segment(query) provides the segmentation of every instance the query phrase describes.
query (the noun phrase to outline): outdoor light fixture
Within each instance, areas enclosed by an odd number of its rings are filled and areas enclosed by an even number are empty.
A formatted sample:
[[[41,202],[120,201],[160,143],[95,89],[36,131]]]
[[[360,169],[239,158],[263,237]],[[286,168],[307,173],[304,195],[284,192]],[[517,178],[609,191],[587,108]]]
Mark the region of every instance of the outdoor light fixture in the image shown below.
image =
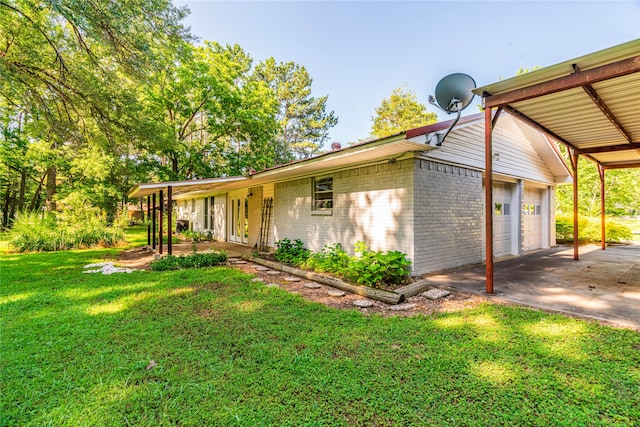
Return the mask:
[[[476,86],[474,79],[466,74],[459,73],[455,73],[442,78],[438,83],[435,90],[435,96],[429,95],[428,102],[448,114],[457,113],[456,118],[450,127],[445,131],[434,132],[427,135],[426,140],[427,144],[431,145],[435,137],[435,146],[441,146],[444,140],[459,120],[463,109],[467,107],[475,96],[472,91]]]

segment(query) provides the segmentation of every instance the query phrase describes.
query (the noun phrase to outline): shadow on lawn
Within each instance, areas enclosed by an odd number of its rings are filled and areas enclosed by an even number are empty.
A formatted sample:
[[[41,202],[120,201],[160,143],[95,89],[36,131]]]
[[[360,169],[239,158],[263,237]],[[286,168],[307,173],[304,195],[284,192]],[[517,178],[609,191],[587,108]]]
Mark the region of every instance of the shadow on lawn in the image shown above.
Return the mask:
[[[302,424],[361,425],[546,425],[631,424],[637,420],[640,340],[638,334],[532,310],[486,304],[471,310],[431,317],[398,318],[368,317],[355,310],[343,311],[304,301],[301,297],[249,281],[250,277],[231,269],[218,268],[161,273],[143,272],[107,276],[82,274],[82,266],[105,252],[91,250],[89,254],[46,257],[25,255],[29,281],[7,286],[1,295],[6,298],[26,293],[31,295],[2,304],[3,340],[4,424],[51,423],[61,425],[84,424],[298,425]],[[45,275],[36,271],[61,262],[63,270]],[[152,358],[158,365],[147,369]]]

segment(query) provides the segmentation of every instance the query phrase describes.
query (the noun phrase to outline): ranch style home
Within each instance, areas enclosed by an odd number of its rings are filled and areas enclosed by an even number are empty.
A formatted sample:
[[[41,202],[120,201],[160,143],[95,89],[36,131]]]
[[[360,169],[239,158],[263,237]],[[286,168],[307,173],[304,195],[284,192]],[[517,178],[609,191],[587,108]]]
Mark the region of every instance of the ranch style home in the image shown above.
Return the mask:
[[[242,176],[158,183],[138,184],[130,192],[128,197],[147,197],[160,191],[171,191],[175,206],[174,211],[180,226],[211,234],[216,240],[236,243],[261,250],[273,250],[276,242],[284,238],[302,240],[309,249],[319,251],[326,245],[341,243],[346,250],[353,251],[354,242],[363,241],[373,250],[400,250],[412,261],[412,275],[419,275],[481,262],[485,259],[484,228],[484,113],[462,118],[439,147],[436,143],[435,133],[445,131],[452,122],[442,122],[346,147],[333,146],[332,151],[310,158]],[[517,256],[525,252],[555,246],[555,189],[558,184],[571,182],[571,174],[553,142],[541,132],[504,112],[497,120],[493,132],[493,151],[494,257]]]

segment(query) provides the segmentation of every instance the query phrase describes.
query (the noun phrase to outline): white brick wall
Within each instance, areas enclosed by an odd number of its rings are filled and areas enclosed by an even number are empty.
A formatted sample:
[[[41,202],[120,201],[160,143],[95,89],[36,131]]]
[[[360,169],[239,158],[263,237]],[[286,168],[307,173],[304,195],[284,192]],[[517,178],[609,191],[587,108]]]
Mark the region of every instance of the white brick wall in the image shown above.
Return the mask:
[[[483,208],[482,177],[479,171],[423,160],[415,159],[415,251],[413,269],[413,274],[418,275],[482,261]]]
[[[399,250],[411,257],[413,256],[413,160],[406,160],[391,164],[387,163],[363,167],[319,176],[333,176],[334,192],[334,206],[330,214],[311,210],[312,198],[312,178],[305,178],[276,184],[274,191],[274,233],[276,241],[285,238],[293,239],[300,238],[310,250],[319,251],[326,245],[341,243],[346,250],[352,253],[354,243],[360,240],[365,242],[374,250]]]

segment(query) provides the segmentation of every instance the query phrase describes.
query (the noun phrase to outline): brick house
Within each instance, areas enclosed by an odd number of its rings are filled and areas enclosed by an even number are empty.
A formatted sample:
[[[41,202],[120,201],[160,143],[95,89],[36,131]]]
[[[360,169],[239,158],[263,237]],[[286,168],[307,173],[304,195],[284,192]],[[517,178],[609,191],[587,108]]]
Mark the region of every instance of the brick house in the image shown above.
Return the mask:
[[[188,222],[191,229],[210,233],[217,239],[263,249],[274,247],[276,241],[285,238],[302,240],[310,250],[319,251],[326,245],[341,243],[345,249],[352,250],[355,242],[364,241],[374,250],[400,250],[412,260],[412,274],[417,275],[480,262],[484,259],[484,124],[483,113],[463,118],[438,148],[432,134],[449,128],[450,122],[439,123],[347,147],[335,149],[325,154],[240,177],[217,178],[167,183],[139,184],[130,191],[129,197],[141,197],[171,186],[176,202],[177,219]],[[554,144],[542,133],[506,114],[501,114],[493,131],[494,198],[494,255],[498,257],[523,254],[528,251],[555,246],[555,185],[571,181],[571,175]]]

